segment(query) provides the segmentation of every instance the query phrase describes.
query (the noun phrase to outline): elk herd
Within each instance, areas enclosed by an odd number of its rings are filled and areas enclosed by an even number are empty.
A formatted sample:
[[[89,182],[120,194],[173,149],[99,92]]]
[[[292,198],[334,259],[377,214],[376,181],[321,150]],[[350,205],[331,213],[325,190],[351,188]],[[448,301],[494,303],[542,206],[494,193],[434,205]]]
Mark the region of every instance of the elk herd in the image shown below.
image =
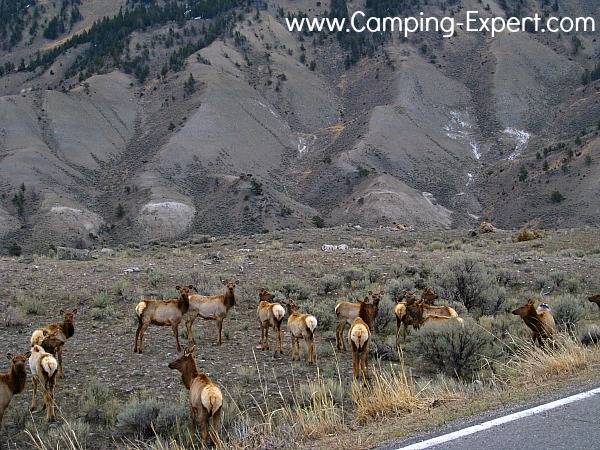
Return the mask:
[[[54,419],[54,391],[57,375],[64,379],[62,351],[64,345],[75,333],[74,319],[77,309],[70,311],[60,311],[64,322],[37,329],[31,335],[31,350],[20,355],[6,354],[11,364],[9,372],[0,374],[0,424],[13,395],[21,393],[25,387],[27,361],[32,375],[32,393],[31,410],[35,409],[38,387],[42,393],[42,406],[49,421]],[[236,304],[236,287],[241,281],[221,281],[225,287],[225,293],[208,296],[192,293],[194,286],[176,286],[179,298],[167,300],[141,300],[134,309],[138,320],[133,351],[142,354],[144,333],[150,325],[170,326],[174,335],[177,351],[182,351],[179,339],[179,324],[186,318],[187,337],[195,345],[192,326],[197,317],[216,321],[218,337],[217,344],[221,345],[223,322],[231,308]],[[274,301],[275,295],[261,287],[256,314],[261,332],[260,350],[269,350],[269,328],[273,329],[276,339],[274,352],[283,354],[282,325],[285,318],[291,339],[291,361],[300,360],[300,341],[305,340],[307,364],[316,362],[315,336],[318,320],[313,314],[300,312],[301,307],[291,300]],[[369,364],[369,353],[375,321],[384,291],[376,292],[368,291],[366,296],[353,302],[341,301],[334,307],[338,322],[335,331],[336,349],[346,352],[346,340],[352,355],[353,379],[361,378],[364,384],[370,379]],[[219,442],[218,431],[223,404],[223,396],[219,387],[211,381],[207,374],[199,371],[194,356],[195,346],[184,348],[180,357],[168,364],[169,368],[180,372],[184,386],[188,389],[192,428],[199,424],[203,444],[210,440]],[[404,291],[404,299],[396,304],[394,311],[396,319],[396,347],[400,347],[400,328],[405,343],[410,326],[416,330],[430,323],[464,323],[452,307],[432,305],[439,297],[428,287],[421,292],[417,290],[412,292]],[[556,326],[551,312],[545,303],[535,307],[535,300],[530,299],[512,312],[522,318],[526,326],[530,328],[533,342],[541,346],[555,334]],[[600,306],[600,294],[588,298]],[[348,333],[344,335],[345,325],[349,325]]]

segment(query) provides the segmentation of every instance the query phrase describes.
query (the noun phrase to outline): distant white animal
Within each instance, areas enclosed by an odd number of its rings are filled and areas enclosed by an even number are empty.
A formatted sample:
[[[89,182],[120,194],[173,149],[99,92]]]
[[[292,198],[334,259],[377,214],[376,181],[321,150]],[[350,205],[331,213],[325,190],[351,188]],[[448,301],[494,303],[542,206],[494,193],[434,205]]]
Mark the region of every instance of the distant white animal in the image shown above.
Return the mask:
[[[340,250],[348,250],[348,248],[349,248],[347,244],[333,245],[327,244],[323,244],[321,248],[322,248],[323,251],[328,252]]]

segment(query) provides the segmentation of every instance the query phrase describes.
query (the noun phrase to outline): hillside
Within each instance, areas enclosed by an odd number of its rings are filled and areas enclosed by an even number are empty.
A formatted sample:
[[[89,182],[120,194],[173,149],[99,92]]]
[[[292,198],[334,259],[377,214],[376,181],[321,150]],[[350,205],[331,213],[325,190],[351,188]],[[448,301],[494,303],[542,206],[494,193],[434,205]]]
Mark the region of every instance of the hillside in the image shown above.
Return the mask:
[[[387,4],[382,1],[150,2],[66,1],[59,3],[18,2],[0,51],[0,244],[5,248],[16,242],[25,251],[45,252],[52,245],[87,247],[180,238],[196,234],[260,233],[284,229],[353,223],[371,227],[399,222],[421,229],[468,228],[486,218],[504,229],[528,225],[545,228],[593,226],[600,211],[598,200],[598,80],[581,80],[585,71],[593,72],[598,60],[598,33],[504,33],[497,35],[459,30],[450,39],[433,32],[414,34],[405,40],[397,34],[339,37],[334,34],[288,32],[284,18],[305,14],[311,18],[363,10],[374,13]],[[482,16],[528,15],[535,12],[599,18],[600,6],[595,0],[560,1],[556,13],[548,0],[490,1],[488,11],[476,0],[442,2],[437,0],[387,8],[398,15],[464,16],[467,10],[479,10]]]

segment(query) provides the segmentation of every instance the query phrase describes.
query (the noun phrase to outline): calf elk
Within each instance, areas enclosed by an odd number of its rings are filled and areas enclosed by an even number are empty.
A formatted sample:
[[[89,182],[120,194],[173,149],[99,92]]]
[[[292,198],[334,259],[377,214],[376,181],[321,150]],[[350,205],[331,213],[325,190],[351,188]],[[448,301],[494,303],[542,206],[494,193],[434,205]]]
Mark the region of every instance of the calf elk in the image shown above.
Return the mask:
[[[186,347],[182,356],[168,364],[168,368],[178,370],[182,375],[182,382],[189,391],[189,398],[191,410],[191,414],[192,428],[195,432],[197,422],[199,419],[201,430],[203,443],[205,446],[209,433],[209,421],[212,416],[213,422],[213,436],[212,440],[215,444],[219,443],[219,438],[218,431],[223,403],[223,397],[220,388],[210,380],[206,373],[198,371],[193,353],[196,347],[191,348]]]
[[[279,349],[279,353],[283,353],[282,344],[281,325],[285,315],[285,309],[280,303],[269,303],[276,296],[268,292],[265,288],[261,288],[259,294],[260,301],[257,310],[257,316],[261,329],[261,350],[269,349],[269,344],[268,337],[269,327],[273,327],[276,337],[276,344],[275,353]]]
[[[352,325],[355,318],[358,317],[360,307],[360,303],[354,303],[343,301],[336,305],[335,310],[338,320],[338,324],[336,327],[336,346],[338,350],[345,351],[346,349],[343,335],[346,324]],[[372,296],[373,302],[376,306],[374,310],[374,319],[377,315],[378,307],[381,297],[385,292],[373,293],[372,291],[368,291],[368,294]],[[364,300],[368,300],[367,296]]]
[[[307,346],[307,359],[309,364],[314,363],[315,355],[315,338],[314,333],[317,326],[317,320],[312,314],[303,314],[299,312],[299,306],[292,301],[288,302],[281,302],[285,305],[288,315],[288,328],[290,332],[292,344],[292,361],[296,360],[295,355],[297,351],[297,359],[300,359],[300,339],[304,338]]]
[[[179,339],[178,327],[182,320],[183,316],[189,308],[189,291],[194,287],[190,285],[186,287],[175,286],[180,293],[179,299],[163,300],[144,300],[138,303],[136,307],[136,313],[138,320],[134,344],[134,352],[138,352],[138,340],[139,342],[139,353],[141,354],[143,350],[143,337],[146,330],[150,324],[162,326],[171,326],[176,342],[177,351],[181,350]]]
[[[75,331],[74,322],[74,316],[77,312],[76,308],[71,311],[66,311],[60,310],[60,314],[63,315],[63,322],[59,324],[54,323],[46,327],[37,329],[32,333],[31,340],[31,346],[40,345],[47,351],[57,358],[59,366],[59,375],[61,379],[64,379],[62,360],[62,349],[67,340],[74,335]],[[45,342],[48,336],[54,336],[52,344]]]
[[[524,322],[531,331],[531,336],[535,346],[536,341],[542,348],[545,340],[552,339],[556,331],[555,321],[552,314],[549,310],[544,308],[537,310],[535,307],[535,299],[530,299],[522,305],[512,311],[513,314],[518,315],[522,318]]]
[[[195,340],[193,336],[192,329],[193,324],[197,317],[209,320],[216,320],[218,329],[218,344],[220,345],[222,341],[222,327],[224,318],[226,318],[228,312],[235,304],[235,287],[239,284],[239,280],[233,282],[221,281],[226,287],[226,292],[222,294],[207,296],[196,294],[190,295],[190,308],[186,322],[186,326],[188,334],[188,338],[195,344]]]
[[[38,385],[41,385],[42,391],[42,401],[43,409],[46,409],[46,417],[49,421],[53,420],[55,416],[54,409],[54,393],[58,364],[57,360],[49,353],[45,352],[42,347],[38,345],[34,345],[30,352],[29,361],[29,365],[32,376],[32,386],[33,390],[31,406],[31,410],[36,410],[36,398]]]
[[[13,395],[21,393],[25,387],[27,374],[26,371],[26,362],[32,352],[28,352],[24,355],[12,355],[11,353],[7,353],[7,357],[11,362],[11,366],[9,372],[0,374],[0,432],[1,430],[3,417],[12,399]]]

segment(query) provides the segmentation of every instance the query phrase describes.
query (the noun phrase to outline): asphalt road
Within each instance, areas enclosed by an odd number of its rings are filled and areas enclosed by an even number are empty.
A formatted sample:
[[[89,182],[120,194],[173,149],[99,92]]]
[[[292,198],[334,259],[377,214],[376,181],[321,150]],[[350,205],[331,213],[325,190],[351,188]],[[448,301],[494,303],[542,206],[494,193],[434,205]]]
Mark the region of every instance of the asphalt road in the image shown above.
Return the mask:
[[[396,440],[378,448],[378,450],[392,450],[408,448],[426,448],[442,450],[474,450],[519,449],[536,450],[540,449],[565,450],[587,450],[600,449],[600,389],[596,389],[600,383],[596,382],[596,386],[586,386],[586,390],[581,392],[589,392],[595,387],[595,392],[588,397],[546,410],[544,405],[561,400],[558,398],[546,399],[516,410],[512,409],[504,414],[497,414],[492,417],[482,417],[467,424],[460,420],[441,431],[439,429],[427,434]],[[437,442],[424,447],[427,441],[435,438]],[[579,393],[570,391],[565,397],[570,397]],[[460,437],[440,443],[440,441],[456,436]],[[474,434],[462,435],[477,430]],[[525,417],[519,417],[526,414],[532,414]]]

